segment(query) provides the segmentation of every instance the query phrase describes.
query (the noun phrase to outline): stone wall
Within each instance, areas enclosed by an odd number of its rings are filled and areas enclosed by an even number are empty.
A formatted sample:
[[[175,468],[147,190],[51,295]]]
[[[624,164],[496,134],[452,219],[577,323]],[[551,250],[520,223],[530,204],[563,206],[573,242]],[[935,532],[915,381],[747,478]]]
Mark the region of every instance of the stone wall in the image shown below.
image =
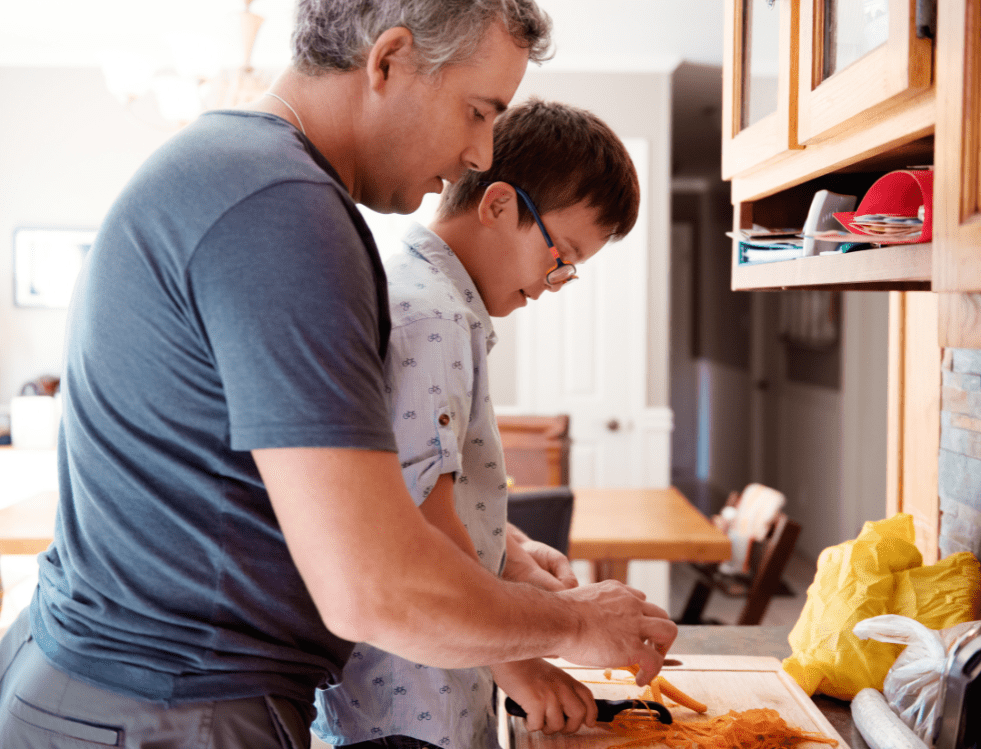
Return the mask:
[[[945,349],[943,358],[941,416],[941,447],[939,459],[939,488],[941,515],[940,538],[940,556],[944,557],[954,552],[967,550],[981,558],[981,351],[968,349]]]

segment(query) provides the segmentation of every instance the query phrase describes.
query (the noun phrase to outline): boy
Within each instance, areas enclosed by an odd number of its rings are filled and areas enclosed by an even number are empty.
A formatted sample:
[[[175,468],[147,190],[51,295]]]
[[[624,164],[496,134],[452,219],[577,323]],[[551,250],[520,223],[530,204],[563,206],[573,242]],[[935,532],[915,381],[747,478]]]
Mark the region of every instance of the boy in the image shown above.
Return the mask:
[[[385,373],[403,476],[424,517],[491,572],[554,589],[575,585],[575,581],[523,577],[524,551],[506,524],[507,489],[503,453],[489,396],[486,357],[496,340],[490,318],[503,316],[576,278],[576,268],[611,240],[623,238],[636,222],[640,190],[633,164],[618,137],[594,115],[569,106],[533,100],[507,111],[495,124],[493,164],[488,172],[472,172],[445,188],[437,215],[429,229],[416,225],[404,236],[403,251],[386,262],[393,325]],[[362,644],[355,648],[340,687],[319,692],[316,731],[327,743],[413,747],[434,745],[456,749],[497,746],[493,701],[493,681],[527,710],[529,728],[571,732],[596,720],[588,689],[541,659],[496,665],[489,669],[440,669],[424,667]]]

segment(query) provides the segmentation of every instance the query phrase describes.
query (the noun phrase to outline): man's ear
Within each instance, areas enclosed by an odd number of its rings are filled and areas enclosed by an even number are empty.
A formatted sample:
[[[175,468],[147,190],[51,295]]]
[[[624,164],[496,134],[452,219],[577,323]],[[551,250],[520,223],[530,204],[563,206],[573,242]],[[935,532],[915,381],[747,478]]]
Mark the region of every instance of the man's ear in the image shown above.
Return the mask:
[[[493,183],[486,188],[477,208],[479,222],[485,226],[491,227],[512,212],[516,223],[517,211],[517,193],[511,185],[505,182],[498,181]]]
[[[404,27],[397,26],[388,29],[380,35],[369,51],[366,66],[370,89],[377,91],[382,89],[388,80],[394,67],[399,66],[412,66],[413,36],[410,30]]]

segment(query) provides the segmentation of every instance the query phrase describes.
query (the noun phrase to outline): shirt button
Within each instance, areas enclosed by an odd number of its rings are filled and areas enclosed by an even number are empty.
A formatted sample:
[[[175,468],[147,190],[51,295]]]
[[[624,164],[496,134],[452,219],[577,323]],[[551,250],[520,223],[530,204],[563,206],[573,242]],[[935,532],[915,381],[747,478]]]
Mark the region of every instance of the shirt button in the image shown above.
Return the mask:
[[[439,425],[443,426],[447,426],[450,422],[450,418],[448,414],[443,414],[439,416],[438,421]]]

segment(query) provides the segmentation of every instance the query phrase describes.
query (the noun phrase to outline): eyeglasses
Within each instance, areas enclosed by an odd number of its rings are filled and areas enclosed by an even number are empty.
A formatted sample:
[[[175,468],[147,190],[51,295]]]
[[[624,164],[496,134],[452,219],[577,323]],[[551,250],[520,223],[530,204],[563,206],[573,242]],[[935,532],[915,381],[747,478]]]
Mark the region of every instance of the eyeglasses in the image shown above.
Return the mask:
[[[511,185],[527,206],[539,228],[556,263],[548,272],[545,279],[546,283],[549,287],[559,287],[571,281],[578,279],[575,266],[562,260],[555,246],[542,221],[538,211],[531,198],[523,189],[515,185]],[[480,186],[489,186],[491,182],[480,182]]]

